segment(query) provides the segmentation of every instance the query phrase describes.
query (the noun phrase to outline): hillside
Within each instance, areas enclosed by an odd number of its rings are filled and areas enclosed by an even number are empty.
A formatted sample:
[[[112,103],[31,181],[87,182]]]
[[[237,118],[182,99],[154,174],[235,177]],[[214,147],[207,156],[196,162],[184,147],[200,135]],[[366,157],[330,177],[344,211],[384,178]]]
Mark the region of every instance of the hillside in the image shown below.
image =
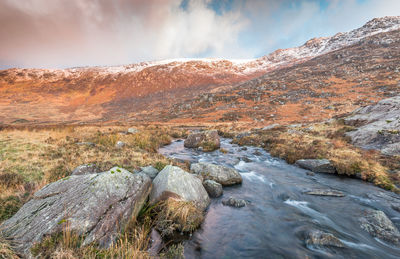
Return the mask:
[[[63,69],[10,69],[0,71],[0,122],[5,124],[16,123],[42,124],[55,123],[87,123],[123,121],[218,122],[239,120],[266,124],[278,120],[285,122],[316,120],[349,111],[361,105],[376,101],[385,96],[398,93],[399,35],[400,17],[385,17],[372,20],[362,27],[346,33],[339,33],[331,37],[313,39],[299,47],[276,51],[266,56],[254,60],[184,59],[150,62],[114,67],[94,67]]]

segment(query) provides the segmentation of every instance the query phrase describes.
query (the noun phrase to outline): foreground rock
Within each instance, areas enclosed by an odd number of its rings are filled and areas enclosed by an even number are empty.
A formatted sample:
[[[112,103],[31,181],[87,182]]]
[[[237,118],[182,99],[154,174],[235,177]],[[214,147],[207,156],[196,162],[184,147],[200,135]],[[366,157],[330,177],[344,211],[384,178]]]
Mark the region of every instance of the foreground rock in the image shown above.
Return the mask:
[[[347,135],[351,137],[353,144],[368,149],[377,149],[381,150],[383,154],[390,155],[400,155],[400,96],[385,99],[380,101],[376,104],[357,109],[351,116],[345,119],[346,124],[358,127],[357,130],[346,133]]]
[[[386,215],[384,212],[377,210],[369,209],[365,211],[365,215],[361,218],[360,217],[361,228],[368,232],[373,236],[390,243],[394,244],[398,246],[400,245],[400,232],[393,223]]]
[[[184,147],[191,148],[197,148],[201,147],[204,151],[212,151],[217,149],[220,148],[220,139],[217,131],[215,130],[210,130],[212,131],[207,131],[196,133],[194,133],[190,134],[184,142]]]
[[[220,197],[223,193],[223,189],[221,184],[216,182],[212,180],[205,180],[203,183],[203,185],[205,188],[210,197],[215,198]]]
[[[71,175],[80,175],[89,174],[100,173],[100,169],[94,164],[85,164],[77,167],[72,171]]]
[[[169,197],[180,199],[187,201],[191,201],[199,208],[204,210],[209,204],[210,200],[206,190],[203,186],[202,182],[199,178],[194,175],[187,172],[178,167],[168,165],[160,172],[153,181],[153,188],[150,195],[150,203],[154,204],[159,201],[168,199]]]
[[[140,172],[145,174],[149,176],[152,180],[153,179],[158,175],[159,171],[155,168],[152,166],[148,166],[144,167],[141,167],[141,171]]]
[[[320,196],[325,196],[340,197],[344,197],[345,195],[344,193],[336,190],[328,189],[311,189],[313,190],[308,190],[303,192],[304,194]]]
[[[237,208],[246,206],[248,203],[248,202],[242,199],[235,198],[233,197],[229,197],[231,198],[222,201],[222,204],[225,206],[237,207]]]
[[[124,169],[116,167],[108,171],[97,174],[73,175],[47,185],[33,195],[33,199],[26,203],[15,215],[0,226],[4,235],[15,240],[17,244],[16,250],[26,255],[30,255],[30,249],[33,244],[41,241],[44,236],[63,231],[67,225],[70,230],[84,236],[83,246],[96,241],[101,247],[110,247],[130,219],[137,216],[151,190],[151,181],[149,177],[143,174],[133,174]]]
[[[306,233],[305,241],[306,245],[317,246],[326,246],[341,247],[345,247],[345,246],[338,238],[331,234],[318,230],[313,230]]]
[[[198,174],[202,176],[204,180],[212,180],[226,186],[242,183],[242,176],[236,170],[232,168],[226,167],[220,165],[216,165],[208,163],[195,163],[191,165],[190,169],[193,173]]]
[[[309,170],[316,173],[330,173],[332,174],[336,172],[335,168],[333,166],[328,159],[302,159],[296,161],[296,165],[297,165],[302,168]]]

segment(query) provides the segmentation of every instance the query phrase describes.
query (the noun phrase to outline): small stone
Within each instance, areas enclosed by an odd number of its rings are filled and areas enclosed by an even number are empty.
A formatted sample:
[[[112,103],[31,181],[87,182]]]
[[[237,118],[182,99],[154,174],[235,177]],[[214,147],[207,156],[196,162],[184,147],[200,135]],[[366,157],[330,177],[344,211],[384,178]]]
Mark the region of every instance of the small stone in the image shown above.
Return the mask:
[[[205,180],[203,183],[203,185],[205,188],[210,197],[215,198],[220,197],[223,193],[223,189],[221,184],[216,182],[212,180]]]
[[[129,128],[127,132],[130,134],[134,134],[140,132],[135,128]]]
[[[306,174],[306,175],[311,176],[315,176],[315,173],[311,171],[307,171]]]
[[[307,245],[322,246],[324,246],[345,247],[345,246],[338,238],[331,234],[318,230],[312,230],[306,234],[305,242]]]
[[[231,198],[222,201],[222,204],[225,206],[237,207],[237,208],[246,206],[248,202],[242,199],[241,199],[230,197]]]
[[[125,146],[125,143],[121,141],[118,141],[115,146],[118,148],[121,148]]]

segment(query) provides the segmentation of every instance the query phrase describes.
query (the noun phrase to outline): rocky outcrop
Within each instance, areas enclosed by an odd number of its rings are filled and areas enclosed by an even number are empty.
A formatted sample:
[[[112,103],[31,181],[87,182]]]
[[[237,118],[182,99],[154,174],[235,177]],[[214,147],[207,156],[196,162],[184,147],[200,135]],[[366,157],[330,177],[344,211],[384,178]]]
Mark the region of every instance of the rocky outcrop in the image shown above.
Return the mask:
[[[204,180],[212,180],[217,182],[223,185],[223,186],[227,186],[242,183],[242,176],[235,169],[219,165],[216,165],[208,163],[202,163],[195,163],[191,165],[190,169],[192,173],[198,174],[202,176]]]
[[[144,167],[141,167],[141,171],[140,172],[145,174],[149,176],[152,179],[154,179],[157,175],[159,172],[157,169],[152,166],[148,166]]]
[[[249,203],[243,199],[233,198],[235,197],[231,197],[227,199],[222,201],[222,204],[225,206],[237,207],[238,208],[246,206]]]
[[[100,169],[94,164],[84,164],[77,167],[72,171],[71,175],[80,175],[89,174],[100,173]]]
[[[376,149],[381,150],[383,154],[390,155],[400,155],[400,96],[391,98],[385,99],[380,101],[376,104],[357,109],[352,115],[345,119],[346,124],[358,127],[355,131],[348,132],[347,135],[351,137],[353,143],[358,146],[368,149]]]
[[[309,170],[316,173],[335,173],[336,171],[332,164],[331,164],[329,160],[325,159],[302,159],[296,161],[296,165],[297,165],[302,168]]]
[[[201,147],[204,151],[212,151],[218,149],[220,146],[220,139],[217,131],[215,130],[209,130],[211,131],[207,131],[196,133],[194,133],[190,134],[184,142],[184,147],[191,148],[197,148]]]
[[[216,182],[212,180],[205,180],[203,183],[203,185],[205,188],[210,197],[215,198],[220,197],[223,193],[223,189],[221,184]]]
[[[340,197],[344,197],[345,195],[343,192],[335,190],[329,189],[311,189],[313,190],[308,190],[303,192],[304,194],[320,196],[325,196]]]
[[[362,216],[359,221],[360,221],[361,227],[363,229],[369,233],[373,236],[390,243],[394,244],[398,246],[400,245],[400,232],[393,223],[386,215],[383,211],[369,209],[364,212],[363,218]]]
[[[82,236],[84,245],[96,242],[102,247],[109,247],[130,220],[138,215],[151,190],[151,179],[145,174],[133,174],[122,168],[115,167],[108,171],[96,174],[73,175],[47,185],[34,194],[33,198],[28,202],[11,218],[6,221],[0,226],[4,235],[16,241],[18,251],[26,255],[30,255],[30,249],[33,244],[41,241],[43,237],[59,232],[66,228]]]
[[[157,203],[158,201],[165,200],[169,198],[175,198],[187,201],[191,201],[199,208],[204,210],[209,204],[210,200],[206,190],[205,189],[202,184],[202,180],[194,175],[187,172],[176,166],[167,165],[162,171],[160,171],[153,181],[153,188],[150,195],[150,203],[153,204]]]
[[[306,245],[317,246],[326,246],[341,247],[345,247],[345,245],[336,237],[330,233],[328,233],[318,230],[307,231],[305,238],[305,241]]]

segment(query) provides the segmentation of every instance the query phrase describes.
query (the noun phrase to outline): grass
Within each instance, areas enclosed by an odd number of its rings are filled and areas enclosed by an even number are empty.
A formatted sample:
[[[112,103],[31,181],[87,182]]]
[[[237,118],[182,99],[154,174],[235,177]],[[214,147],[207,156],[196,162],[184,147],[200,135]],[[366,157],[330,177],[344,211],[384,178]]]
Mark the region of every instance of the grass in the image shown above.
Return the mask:
[[[151,126],[137,127],[140,132],[133,134],[124,134],[129,127],[117,126],[79,126],[28,128],[3,128],[0,132],[0,223],[14,215],[22,205],[30,199],[35,192],[47,184],[69,176],[74,168],[83,164],[96,164],[103,172],[115,166],[122,167],[132,172],[143,166],[151,165],[160,170],[169,164],[188,166],[169,160],[157,153],[157,148],[170,143],[172,138],[183,137],[187,135],[187,131],[183,129],[149,125]],[[151,228],[155,226],[156,214],[154,210],[148,210],[154,215],[143,213],[140,220],[130,223],[113,246],[108,249],[100,249],[95,244],[84,247],[80,246],[82,239],[66,229],[61,233],[47,237],[39,244],[35,245],[32,252],[43,258],[150,258],[147,250],[149,243],[149,235]],[[9,243],[0,237],[0,258],[16,258]],[[173,214],[171,209],[164,213],[164,207],[157,206],[157,213],[164,215],[174,215],[179,218],[178,222],[186,228],[179,214]],[[121,148],[114,147],[117,141],[122,141],[126,144]],[[94,143],[89,145],[85,144],[80,145],[76,143]],[[176,208],[185,211],[181,206]]]
[[[340,120],[327,123],[315,123],[304,126],[286,127],[282,126],[267,130],[253,130],[249,136],[234,139],[234,143],[241,145],[250,145],[261,146],[271,153],[271,155],[282,158],[291,164],[300,159],[329,159],[336,169],[338,174],[354,177],[358,177],[385,189],[400,192],[396,185],[399,184],[400,172],[398,171],[390,173],[392,167],[388,167],[388,163],[382,163],[382,155],[377,151],[373,151],[363,150],[352,145],[345,133],[354,129],[352,127],[344,125]]]

